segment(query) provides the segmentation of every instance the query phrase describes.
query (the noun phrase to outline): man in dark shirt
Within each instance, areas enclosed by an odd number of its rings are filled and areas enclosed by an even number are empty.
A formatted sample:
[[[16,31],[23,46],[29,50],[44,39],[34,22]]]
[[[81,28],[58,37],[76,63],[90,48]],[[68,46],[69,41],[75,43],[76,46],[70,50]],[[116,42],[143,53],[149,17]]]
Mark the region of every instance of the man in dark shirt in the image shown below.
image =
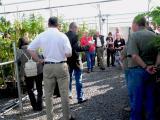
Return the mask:
[[[70,79],[69,88],[69,95],[71,99],[72,97],[72,80],[73,70],[74,72],[76,84],[76,88],[77,94],[78,103],[82,103],[86,101],[86,100],[83,95],[82,84],[82,64],[81,59],[79,55],[79,52],[86,51],[90,50],[89,49],[89,46],[83,47],[82,48],[79,44],[77,32],[78,27],[77,26],[75,22],[72,22],[69,27],[69,31],[66,34],[68,37],[70,41],[72,49],[72,56],[67,59],[67,61],[69,68]]]

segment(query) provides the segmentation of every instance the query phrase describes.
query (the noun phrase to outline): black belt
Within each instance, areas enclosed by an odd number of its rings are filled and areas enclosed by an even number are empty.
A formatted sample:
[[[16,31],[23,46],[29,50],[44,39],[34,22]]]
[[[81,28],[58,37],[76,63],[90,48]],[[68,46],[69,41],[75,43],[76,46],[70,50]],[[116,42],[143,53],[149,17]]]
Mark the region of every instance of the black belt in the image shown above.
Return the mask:
[[[95,47],[98,48],[102,48],[104,46],[99,46],[101,47]]]
[[[125,57],[127,57],[131,58],[132,56],[133,55],[128,55]]]
[[[127,68],[132,69],[143,68],[139,66],[135,66],[133,67],[129,67]]]
[[[59,62],[44,62],[44,64],[55,64],[66,63],[66,61],[63,61]]]

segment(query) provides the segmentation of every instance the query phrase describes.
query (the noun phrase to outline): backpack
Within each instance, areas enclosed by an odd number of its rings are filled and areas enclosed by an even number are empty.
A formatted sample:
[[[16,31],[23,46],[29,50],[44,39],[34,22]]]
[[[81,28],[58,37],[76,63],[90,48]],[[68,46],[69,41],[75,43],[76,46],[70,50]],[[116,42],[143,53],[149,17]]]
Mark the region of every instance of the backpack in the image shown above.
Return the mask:
[[[24,70],[26,77],[30,77],[37,76],[37,63],[36,62],[32,60],[32,56],[30,60],[27,55],[23,52],[23,54],[24,54],[28,61],[25,63]]]

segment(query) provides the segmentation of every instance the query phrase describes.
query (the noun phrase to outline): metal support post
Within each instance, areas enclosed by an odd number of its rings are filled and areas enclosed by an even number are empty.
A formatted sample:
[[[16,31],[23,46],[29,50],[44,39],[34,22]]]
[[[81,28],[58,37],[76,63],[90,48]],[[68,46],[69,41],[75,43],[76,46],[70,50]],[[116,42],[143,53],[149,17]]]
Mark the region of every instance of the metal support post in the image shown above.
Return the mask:
[[[49,6],[50,18],[52,15],[52,11],[51,4],[51,0],[49,0]]]
[[[107,35],[109,31],[109,18],[108,20],[109,15],[105,16],[108,18],[106,18],[107,30]]]
[[[99,29],[100,31],[99,30],[100,34],[103,34],[101,33],[102,31],[102,17],[101,13],[100,4],[98,4],[97,7],[98,7],[99,15],[98,14],[99,18]]]
[[[150,11],[150,6],[151,0],[148,0],[148,14]],[[148,23],[149,21],[149,15],[148,17]]]
[[[15,67],[15,73],[17,82],[18,92],[19,101],[20,113],[21,115],[23,112],[22,100],[21,93],[21,88],[19,76],[18,66],[17,61],[17,57],[16,44],[14,41],[13,44],[14,55]]]

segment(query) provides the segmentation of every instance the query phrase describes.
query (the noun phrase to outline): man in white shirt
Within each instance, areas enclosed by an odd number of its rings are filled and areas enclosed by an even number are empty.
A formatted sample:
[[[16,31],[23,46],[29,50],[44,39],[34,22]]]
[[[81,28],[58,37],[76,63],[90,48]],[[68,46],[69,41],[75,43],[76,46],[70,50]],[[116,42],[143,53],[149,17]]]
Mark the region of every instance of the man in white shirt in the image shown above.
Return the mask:
[[[98,33],[97,31],[96,34],[93,38],[95,40],[96,50],[97,57],[97,61],[99,65],[101,70],[105,70],[104,63],[104,59],[103,55],[104,51],[104,46],[105,48],[106,44],[104,40],[104,36],[100,35],[99,31]]]
[[[59,89],[60,91],[62,104],[63,112],[63,116],[64,120],[74,120],[70,114],[69,105],[68,87],[69,75],[67,63],[66,62],[68,56],[69,58],[72,54],[72,51],[70,43],[68,37],[64,34],[60,32],[57,28],[58,28],[58,19],[55,17],[50,17],[48,23],[49,28],[45,31],[38,35],[31,43],[28,48],[28,49],[34,60],[41,63],[44,62],[43,76],[44,82],[44,88],[45,94],[46,100],[45,98],[46,103],[47,119],[48,120],[53,120],[53,116],[52,111],[53,108],[52,97],[55,87],[56,81],[58,82]],[[36,56],[35,51],[40,48],[43,50],[44,61],[41,60]]]

